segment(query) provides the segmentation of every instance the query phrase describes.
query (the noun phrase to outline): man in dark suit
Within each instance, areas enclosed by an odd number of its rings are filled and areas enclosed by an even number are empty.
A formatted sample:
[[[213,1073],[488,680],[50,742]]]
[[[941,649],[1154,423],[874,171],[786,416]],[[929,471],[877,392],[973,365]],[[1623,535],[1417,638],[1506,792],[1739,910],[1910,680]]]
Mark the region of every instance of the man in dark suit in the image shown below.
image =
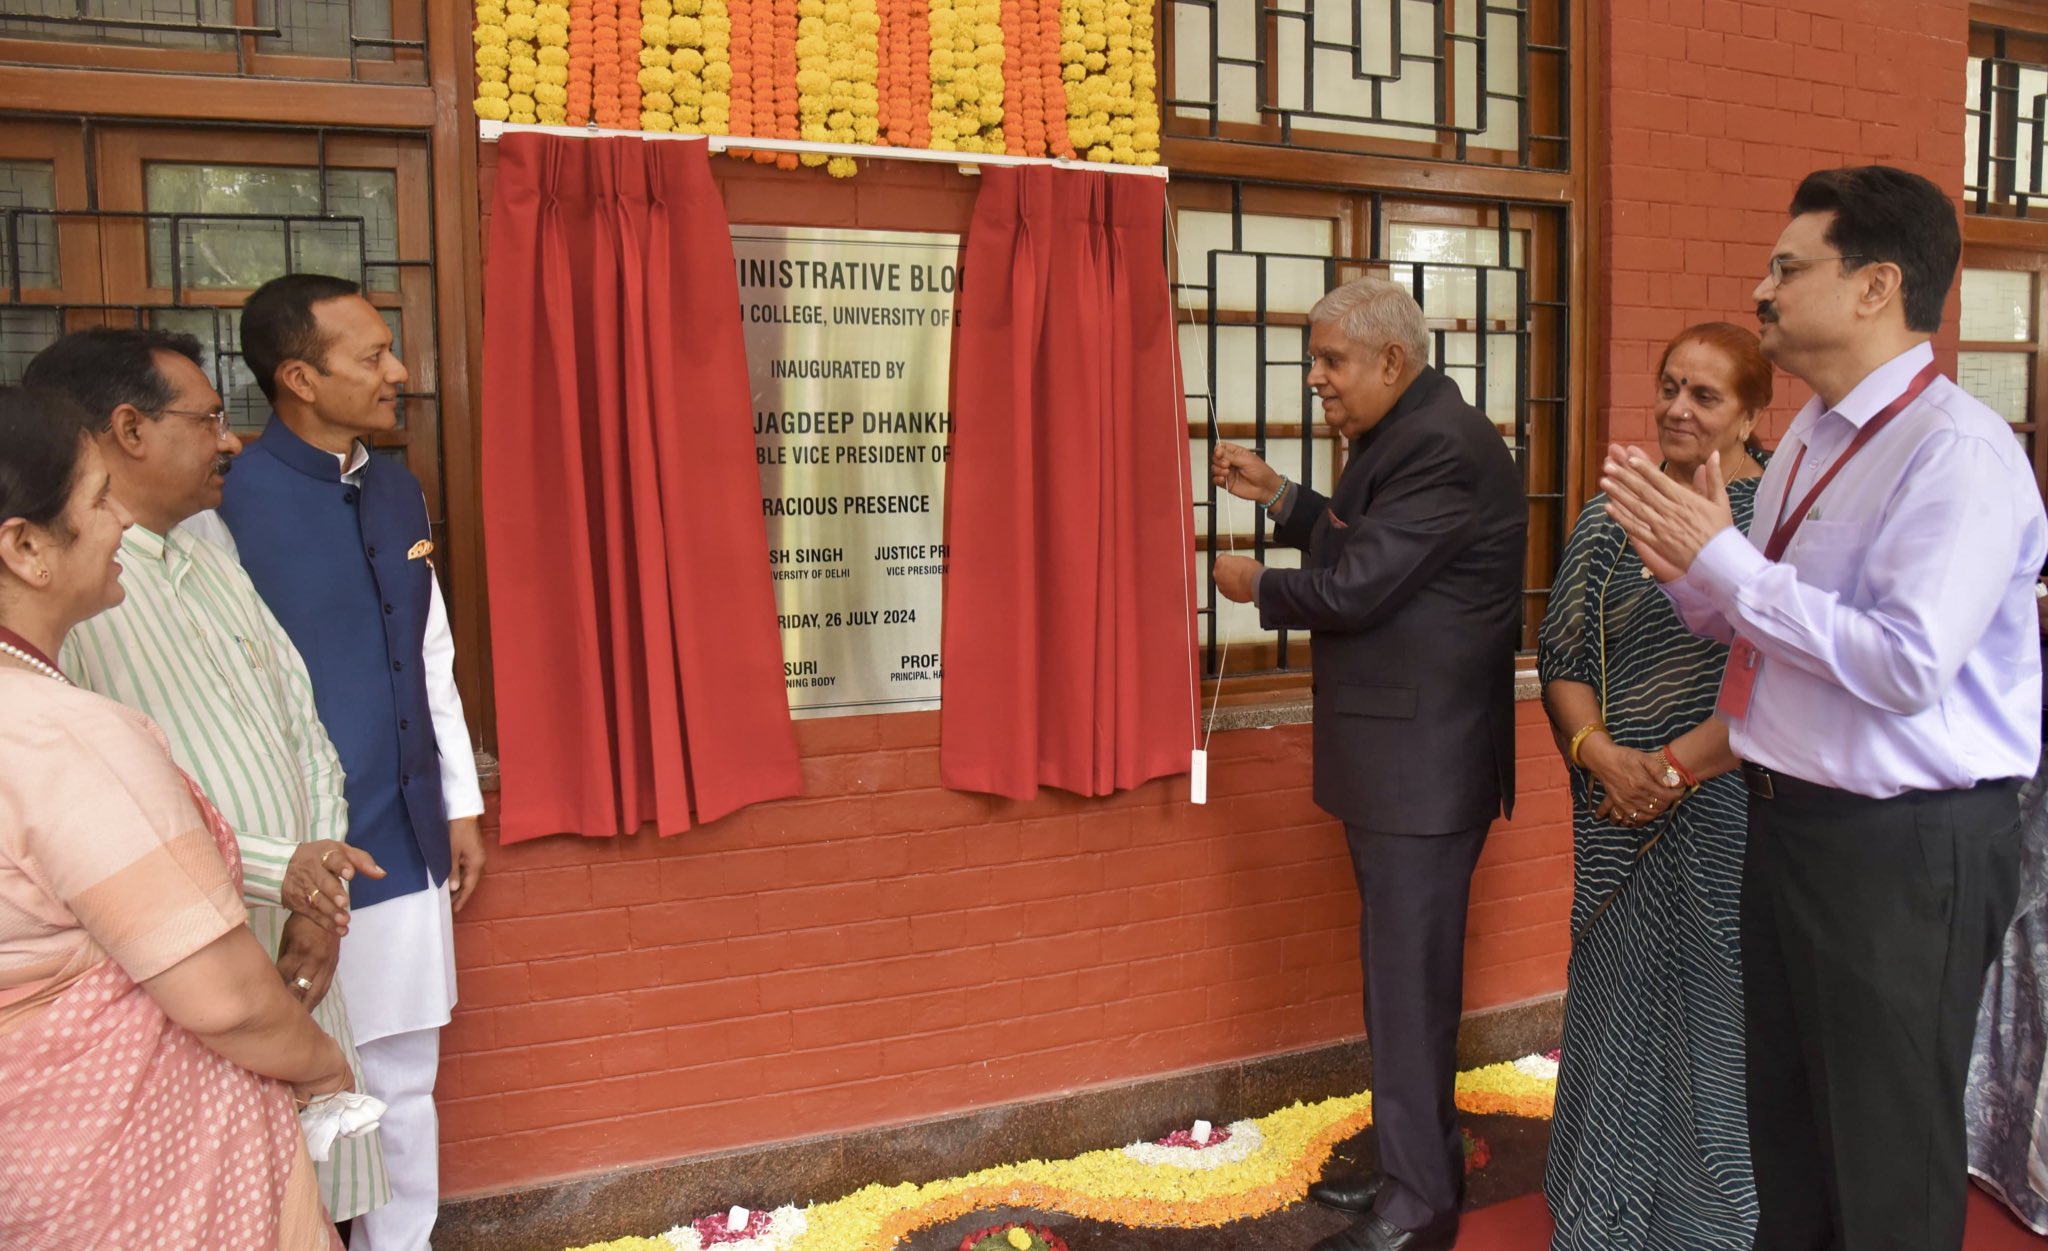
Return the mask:
[[[1513,656],[1518,644],[1527,512],[1518,468],[1497,431],[1426,358],[1427,334],[1420,309],[1402,287],[1367,277],[1325,295],[1311,313],[1309,384],[1322,401],[1325,421],[1352,442],[1333,499],[1285,479],[1247,449],[1222,443],[1213,455],[1212,478],[1232,494],[1263,506],[1277,522],[1276,538],[1307,553],[1300,569],[1267,568],[1241,555],[1216,558],[1213,581],[1226,598],[1257,604],[1264,627],[1312,630],[1314,793],[1318,805],[1343,820],[1362,903],[1361,952],[1381,1172],[1361,1180],[1328,1180],[1310,1190],[1318,1201],[1362,1214],[1352,1227],[1318,1244],[1317,1251],[1433,1251],[1455,1242],[1464,1166],[1453,1101],[1468,886],[1488,825],[1514,798]]]

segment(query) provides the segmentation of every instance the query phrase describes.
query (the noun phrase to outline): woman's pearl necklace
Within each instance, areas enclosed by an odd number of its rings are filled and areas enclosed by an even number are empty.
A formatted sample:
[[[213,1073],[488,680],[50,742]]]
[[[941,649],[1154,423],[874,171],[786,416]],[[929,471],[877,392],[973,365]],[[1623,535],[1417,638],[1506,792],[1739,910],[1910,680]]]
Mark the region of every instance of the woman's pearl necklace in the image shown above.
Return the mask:
[[[0,653],[34,671],[68,685],[70,680],[59,670],[47,664],[35,656],[4,641],[0,641]]]

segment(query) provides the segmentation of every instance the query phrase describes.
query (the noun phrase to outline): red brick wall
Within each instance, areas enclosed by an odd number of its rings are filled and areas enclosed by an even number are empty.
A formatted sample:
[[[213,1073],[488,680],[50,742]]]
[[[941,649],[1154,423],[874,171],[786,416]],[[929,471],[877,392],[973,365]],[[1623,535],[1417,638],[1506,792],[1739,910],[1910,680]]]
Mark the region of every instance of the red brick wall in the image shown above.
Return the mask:
[[[1051,792],[1024,804],[939,789],[936,713],[800,722],[808,797],[760,806],[673,839],[547,839],[498,850],[488,880],[456,926],[462,1002],[445,1037],[441,1087],[445,1192],[460,1195],[749,1144],[899,1121],[1333,1041],[1361,1033],[1354,891],[1340,828],[1310,802],[1307,726],[1220,734],[1212,742],[1212,803],[1190,807],[1182,779],[1094,802]],[[1568,796],[1538,705],[1521,704],[1522,795],[1516,821],[1495,831],[1475,877],[1466,995],[1472,1009],[1507,1004],[1562,989],[1570,874]],[[975,184],[944,167],[871,167],[850,184],[774,176],[754,165],[716,161],[733,220],[875,228],[964,230]]]
[[[1813,169],[1868,163],[1893,164],[1925,175],[1961,195],[1967,16],[1966,0],[1614,0],[1603,7],[1605,140],[1598,167],[1605,189],[1600,283],[1608,332],[1601,425],[1616,439],[1650,441],[1655,366],[1667,340],[1688,324],[1716,318],[1755,328],[1752,290],[1762,276],[1798,180]],[[1774,439],[1810,392],[1781,372],[1767,435]],[[1952,315],[1944,342],[1955,344]]]
[[[1360,1033],[1357,906],[1340,828],[1310,802],[1307,726],[1218,734],[1212,742],[1211,803],[1189,806],[1184,780],[1163,781],[1099,802],[1050,792],[1026,804],[938,789],[936,713],[802,722],[808,798],[760,806],[673,839],[545,839],[504,848],[456,931],[463,1002],[445,1036],[440,1091],[446,1192],[456,1195],[766,1141],[892,1122],[1328,1042]],[[1496,828],[1475,875],[1467,981],[1468,1007],[1497,1006],[1561,988],[1569,885],[1568,797],[1536,704],[1521,704],[1524,788],[1516,822]]]

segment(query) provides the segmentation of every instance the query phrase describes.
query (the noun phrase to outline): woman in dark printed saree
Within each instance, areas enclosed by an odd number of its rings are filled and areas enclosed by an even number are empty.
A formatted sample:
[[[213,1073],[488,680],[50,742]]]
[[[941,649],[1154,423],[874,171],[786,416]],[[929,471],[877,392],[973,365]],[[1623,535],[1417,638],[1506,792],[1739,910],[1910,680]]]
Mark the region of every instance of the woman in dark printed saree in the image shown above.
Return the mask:
[[[2032,1230],[2048,1236],[2048,1084],[2042,1080],[2048,1061],[2048,751],[2043,752],[2043,763],[2021,794],[2021,866],[2018,904],[1998,958],[1987,976],[1971,1058],[1965,1105],[1970,1173]],[[2048,588],[2037,599],[2044,668],[2048,668]],[[2048,689],[2043,691],[2043,739],[2048,742]]]
[[[1562,1056],[1545,1187],[1556,1225],[1552,1251],[1748,1251],[1757,1214],[1746,1132],[1738,916],[1747,796],[1714,706],[1729,648],[1691,634],[1597,496],[1582,511],[1571,534],[1541,630],[1539,664],[1547,713],[1569,768],[1574,810],[1574,900]],[[1748,445],[1756,421],[1771,400],[1771,371],[1752,333],[1724,322],[1692,326],[1671,340],[1659,365],[1656,430],[1666,474],[1686,483],[1717,452],[1738,525],[1748,527],[1763,456]]]

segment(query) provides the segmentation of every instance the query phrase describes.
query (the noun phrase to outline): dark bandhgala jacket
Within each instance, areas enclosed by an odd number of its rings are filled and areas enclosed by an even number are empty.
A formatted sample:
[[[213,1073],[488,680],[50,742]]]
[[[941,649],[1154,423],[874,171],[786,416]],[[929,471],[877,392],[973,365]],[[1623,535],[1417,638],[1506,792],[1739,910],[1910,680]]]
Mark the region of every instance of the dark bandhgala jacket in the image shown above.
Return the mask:
[[[237,460],[227,480],[219,513],[234,536],[244,568],[308,665],[318,711],[344,768],[350,844],[366,849],[388,873],[382,880],[359,876],[351,884],[351,903],[357,908],[438,885],[449,875],[451,855],[437,747],[422,658],[433,574],[426,556],[429,526],[420,486],[405,466],[373,453],[364,467],[360,488],[342,481],[337,456],[305,443],[273,415],[259,440]]]
[[[1525,496],[1517,464],[1489,419],[1464,401],[1455,382],[1427,366],[1385,417],[1356,442],[1332,498],[1301,487],[1277,539],[1306,551],[1301,570],[1267,569],[1259,581],[1260,618],[1267,628],[1311,629],[1315,801],[1340,820],[1381,834],[1432,835],[1475,829],[1512,807],[1514,794],[1513,658],[1519,645],[1527,525]]]

